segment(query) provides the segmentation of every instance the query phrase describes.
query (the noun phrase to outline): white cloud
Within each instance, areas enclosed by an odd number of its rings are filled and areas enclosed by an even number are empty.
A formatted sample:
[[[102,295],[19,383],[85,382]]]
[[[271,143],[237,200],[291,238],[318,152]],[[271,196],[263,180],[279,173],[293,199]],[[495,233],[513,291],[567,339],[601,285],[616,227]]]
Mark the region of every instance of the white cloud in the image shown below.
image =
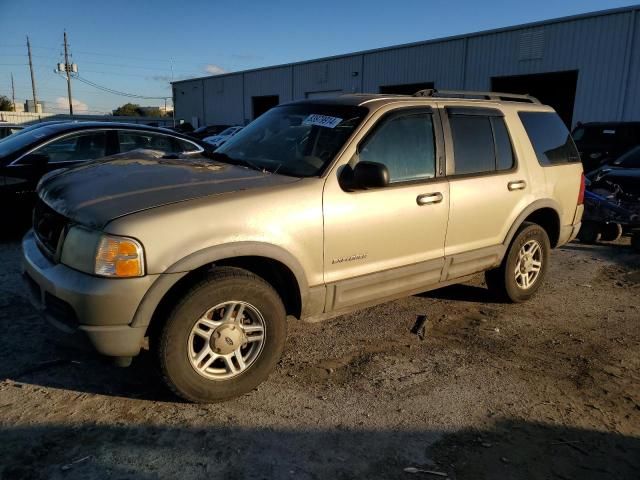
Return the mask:
[[[72,102],[74,114],[77,113],[87,113],[89,109],[87,104],[83,102],[73,98]],[[57,97],[55,101],[55,108],[61,110],[68,109],[68,97]]]
[[[227,72],[226,71],[226,70],[219,66],[214,64],[207,64],[204,71],[213,75],[219,75]]]

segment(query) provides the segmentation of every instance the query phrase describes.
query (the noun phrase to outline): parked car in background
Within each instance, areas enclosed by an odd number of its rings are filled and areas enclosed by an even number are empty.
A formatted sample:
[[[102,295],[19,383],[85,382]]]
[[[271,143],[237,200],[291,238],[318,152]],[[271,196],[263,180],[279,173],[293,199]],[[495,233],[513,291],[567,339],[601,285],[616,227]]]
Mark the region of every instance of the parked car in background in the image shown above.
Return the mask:
[[[225,143],[232,137],[242,130],[245,127],[239,126],[234,126],[223,130],[220,134],[204,138],[204,142],[209,144],[216,148],[220,147]]]
[[[166,128],[169,128],[177,132],[181,133],[188,134],[194,131],[194,128],[192,124],[188,122],[184,122],[182,123],[178,123],[173,126]]]
[[[189,135],[195,138],[202,139],[213,136],[219,134],[231,126],[227,125],[207,125],[209,126],[204,126],[197,129],[189,133]]]
[[[24,124],[14,124],[10,123],[0,122],[0,140],[21,130],[24,128]]]
[[[68,167],[107,156],[140,148],[159,150],[170,154],[185,153],[191,154],[201,152],[210,147],[194,139],[178,134],[142,125],[106,122],[62,122],[44,125],[38,124],[17,134],[0,141],[0,207],[16,208],[20,205],[30,210],[35,196],[35,187],[41,177],[49,171]]]
[[[635,146],[640,144],[640,122],[591,122],[578,124],[571,134],[578,149],[585,172],[587,173],[598,168],[601,164],[611,162]]]
[[[585,211],[582,226],[577,238],[586,243],[594,243],[600,240],[605,241],[615,241],[623,234],[630,234],[632,238],[632,245],[640,251],[640,168],[607,166],[592,172],[587,182],[587,190],[585,196]]]
[[[32,131],[39,128],[56,124],[65,123],[79,123],[75,120],[71,121],[65,120],[59,120],[55,121],[47,121],[30,124],[25,124],[24,127],[11,135],[21,135]]]
[[[145,347],[151,348],[164,381],[175,393],[192,402],[222,401],[250,391],[267,378],[282,354],[287,332],[287,316],[317,321],[382,302],[464,281],[483,271],[489,290],[504,301],[521,302],[533,297],[549,271],[551,249],[571,241],[579,230],[583,208],[584,179],[578,154],[567,128],[553,109],[529,97],[486,93],[490,101],[436,96],[431,89],[415,96],[347,95],[331,99],[300,101],[271,108],[208,157],[196,155],[189,159],[146,161],[134,158],[103,161],[48,175],[39,185],[33,228],[22,242],[25,277],[34,304],[52,323],[86,335],[97,350],[125,365]]]

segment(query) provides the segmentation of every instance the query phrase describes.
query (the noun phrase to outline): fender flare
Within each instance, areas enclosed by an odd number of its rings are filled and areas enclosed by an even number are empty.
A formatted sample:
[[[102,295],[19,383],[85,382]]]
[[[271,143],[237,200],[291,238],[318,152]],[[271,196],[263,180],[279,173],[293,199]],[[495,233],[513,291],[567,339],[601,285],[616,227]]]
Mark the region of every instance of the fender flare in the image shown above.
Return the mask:
[[[555,212],[558,218],[559,227],[561,227],[560,222],[560,207],[559,203],[551,199],[541,199],[535,201],[527,206],[520,214],[513,223],[507,234],[503,244],[506,251],[517,231],[527,217],[536,211],[545,208],[550,208]]]
[[[192,271],[211,263],[228,258],[248,256],[258,256],[268,258],[279,262],[286,266],[293,274],[298,285],[302,307],[304,307],[309,288],[304,270],[298,260],[290,253],[281,247],[271,244],[253,241],[243,241],[209,247],[192,253],[178,261],[164,271],[151,286],[143,298],[137,309],[131,324],[132,327],[143,327],[148,326],[157,307],[162,299],[176,283]]]

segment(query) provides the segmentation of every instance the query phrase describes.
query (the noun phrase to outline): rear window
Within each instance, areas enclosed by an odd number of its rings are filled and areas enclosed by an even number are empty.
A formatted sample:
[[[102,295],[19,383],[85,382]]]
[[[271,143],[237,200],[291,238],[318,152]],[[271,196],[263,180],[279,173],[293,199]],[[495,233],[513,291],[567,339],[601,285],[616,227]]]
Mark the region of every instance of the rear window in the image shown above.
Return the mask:
[[[565,125],[557,114],[552,112],[519,112],[519,116],[523,124],[534,149],[539,163],[543,166],[548,166],[580,161],[578,153],[572,138]]]

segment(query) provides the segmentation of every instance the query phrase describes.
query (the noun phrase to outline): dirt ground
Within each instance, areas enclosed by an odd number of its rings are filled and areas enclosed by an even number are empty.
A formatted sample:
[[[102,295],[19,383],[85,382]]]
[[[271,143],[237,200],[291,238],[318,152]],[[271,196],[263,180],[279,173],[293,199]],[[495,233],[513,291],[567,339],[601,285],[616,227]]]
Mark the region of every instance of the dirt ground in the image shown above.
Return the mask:
[[[119,369],[87,352],[58,345],[57,336],[30,310],[19,280],[19,241],[11,239],[0,242],[0,479],[294,478],[299,479],[399,478],[508,479],[638,479],[640,470],[640,258],[624,240],[618,245],[585,246],[576,242],[553,252],[551,269],[539,296],[525,305],[494,304],[484,287],[481,276],[468,283],[374,307],[319,324],[292,322],[285,355],[271,378],[254,392],[231,402],[207,406],[182,403],[166,392],[155,376],[149,355],[141,355],[129,369]],[[424,339],[410,332],[419,314],[428,316]]]

